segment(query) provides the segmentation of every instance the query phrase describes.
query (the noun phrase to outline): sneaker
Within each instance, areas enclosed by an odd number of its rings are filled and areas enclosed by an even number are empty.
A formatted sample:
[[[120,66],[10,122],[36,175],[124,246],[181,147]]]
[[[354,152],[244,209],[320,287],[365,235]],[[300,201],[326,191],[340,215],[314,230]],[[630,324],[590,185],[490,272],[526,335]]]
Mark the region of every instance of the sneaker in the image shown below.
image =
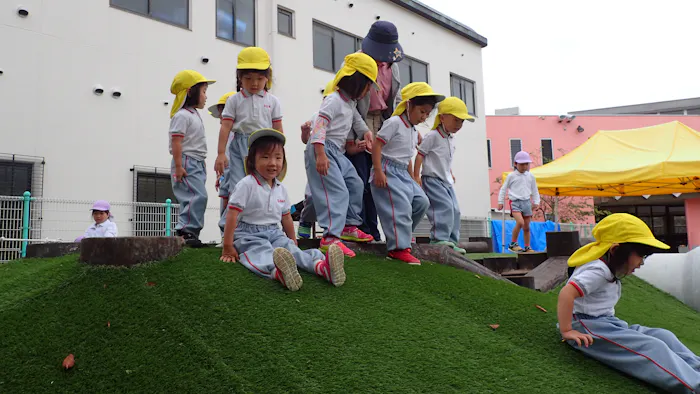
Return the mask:
[[[298,271],[295,259],[291,252],[289,250],[282,248],[276,248],[273,252],[273,261],[276,268],[275,279],[279,280],[285,287],[291,291],[296,291],[300,289],[303,283],[302,279]]]
[[[452,242],[446,241],[432,241],[431,239],[430,243],[431,245],[446,246],[451,247],[449,248],[454,248],[455,246]]]
[[[336,238],[332,237],[325,237],[321,239],[321,240],[319,249],[324,253],[328,253],[330,245],[337,245],[341,249],[345,256],[350,257],[354,257],[357,255],[353,251],[348,248],[343,242]]]
[[[346,226],[343,231],[340,238],[343,240],[353,242],[371,242],[374,238],[370,235],[364,232],[355,226]]]
[[[512,242],[508,247],[509,250],[515,253],[519,253],[524,251],[523,250],[516,242]]]
[[[202,247],[203,245],[202,243],[197,236],[191,233],[182,231],[183,230],[176,230],[176,235],[182,237],[184,240],[186,245],[195,248]]]
[[[525,246],[522,250],[523,252],[528,253],[534,253],[535,251],[528,246]]]
[[[458,246],[458,245],[453,244],[453,250],[458,253],[464,255],[468,254],[467,253],[467,250]]]
[[[217,248],[223,248],[223,245],[224,239],[222,236],[221,240],[222,241],[215,246]]]
[[[326,254],[326,261],[325,261],[329,268],[330,274],[329,280],[334,286],[339,287],[344,284],[346,279],[346,275],[344,269],[344,253],[342,249],[338,244],[334,244],[329,246],[328,251]]]
[[[312,233],[311,226],[309,223],[299,223],[298,230],[297,234],[299,238],[308,239],[310,238]]]
[[[411,249],[405,249],[401,250],[395,250],[389,251],[387,259],[394,260],[398,260],[406,263],[410,265],[421,265],[420,260],[410,254]]]

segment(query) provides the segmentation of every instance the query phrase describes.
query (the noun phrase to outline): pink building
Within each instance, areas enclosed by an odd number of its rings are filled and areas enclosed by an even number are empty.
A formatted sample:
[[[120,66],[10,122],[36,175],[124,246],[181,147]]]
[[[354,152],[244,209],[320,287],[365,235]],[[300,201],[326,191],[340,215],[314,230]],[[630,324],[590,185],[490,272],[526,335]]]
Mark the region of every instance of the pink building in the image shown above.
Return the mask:
[[[618,130],[645,127],[677,120],[700,132],[700,116],[628,115],[579,115],[574,117],[568,116],[487,116],[487,141],[491,205],[495,210],[500,186],[498,180],[503,172],[512,170],[513,155],[521,150],[529,152],[533,157],[533,167],[557,158],[569,152],[584,142],[599,130]],[[571,198],[559,199],[557,203],[560,221],[570,222],[591,223],[595,222],[594,205],[604,210],[614,212],[628,212],[636,215],[647,222],[657,237],[665,240],[674,246],[687,245],[690,237],[690,246],[700,246],[700,194],[685,194],[678,196],[626,197],[617,200],[612,198]],[[547,214],[547,219],[553,220],[551,206],[556,198],[543,196],[543,210],[535,217],[540,220],[545,219],[543,213]]]

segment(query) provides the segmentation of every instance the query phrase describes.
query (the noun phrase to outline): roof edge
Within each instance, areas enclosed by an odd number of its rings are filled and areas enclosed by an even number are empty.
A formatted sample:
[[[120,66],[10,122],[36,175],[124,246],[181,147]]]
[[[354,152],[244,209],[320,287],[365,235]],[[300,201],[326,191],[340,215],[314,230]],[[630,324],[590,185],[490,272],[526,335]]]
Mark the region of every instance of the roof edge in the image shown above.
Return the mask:
[[[479,45],[483,48],[487,46],[488,42],[487,38],[478,34],[474,30],[463,24],[439,12],[416,0],[387,0],[393,3],[417,14],[475,43]]]

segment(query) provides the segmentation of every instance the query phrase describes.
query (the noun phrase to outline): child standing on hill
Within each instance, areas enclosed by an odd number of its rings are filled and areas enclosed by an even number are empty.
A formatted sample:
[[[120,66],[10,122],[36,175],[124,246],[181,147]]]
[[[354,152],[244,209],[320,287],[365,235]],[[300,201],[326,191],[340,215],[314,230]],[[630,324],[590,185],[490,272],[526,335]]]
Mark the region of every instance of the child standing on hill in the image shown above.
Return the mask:
[[[504,205],[504,200],[507,192],[510,201],[511,209],[511,214],[516,222],[508,249],[516,253],[521,252],[531,252],[530,243],[530,224],[533,213],[533,204],[535,209],[539,208],[540,198],[535,177],[529,171],[531,160],[530,155],[524,151],[519,151],[514,158],[514,164],[515,170],[507,176],[499,193],[498,200],[498,209],[503,211]],[[521,227],[523,231],[524,243],[524,248],[521,248],[517,242]]]
[[[371,57],[361,53],[346,55],[344,66],[337,73],[330,90],[331,92],[322,103],[312,129],[311,136],[305,152],[305,161],[307,176],[319,224],[325,229],[320,248],[324,250],[336,243],[348,257],[354,257],[354,252],[345,246],[339,239],[358,242],[370,242],[374,238],[357,228],[362,222],[360,215],[362,206],[363,184],[351,162],[344,154],[346,144],[352,128],[365,135],[365,140],[372,141],[372,135],[356,109],[356,100],[365,96],[377,77],[377,64]]]
[[[219,177],[218,176],[216,184],[217,190],[221,199],[220,208],[220,216],[223,215],[226,208],[229,194],[228,186],[224,181],[223,175]],[[217,104],[210,106],[208,109],[211,115],[215,118],[219,119],[221,124],[221,118],[227,99],[237,93],[234,91],[227,93],[220,98]],[[229,133],[229,136],[226,148],[226,157],[230,162],[229,147],[234,135]]]
[[[607,216],[594,227],[593,236],[596,241],[577,250],[568,260],[568,265],[576,268],[568,282],[560,291],[557,309],[558,325],[562,338],[570,345],[584,354],[609,366],[669,392],[700,393],[700,358],[680,342],[673,333],[665,329],[631,325],[615,316],[615,307],[621,296],[621,278],[631,274],[644,263],[644,259],[649,255],[666,250],[669,246],[655,239],[648,226],[640,219],[629,214],[621,213]]]
[[[198,110],[204,108],[206,101],[206,92],[209,84],[216,82],[204,77],[196,71],[186,70],[176,74],[171,86],[171,93],[176,95],[171,112],[171,119],[169,133],[169,150],[173,158],[171,166],[173,192],[181,207],[176,230],[178,236],[182,236],[188,245],[195,246],[200,246],[199,235],[204,223],[204,218],[207,201],[205,160],[207,152],[206,136],[203,122]]]
[[[344,256],[342,250],[336,245],[330,245],[326,255],[316,249],[303,251],[296,245],[293,222],[290,213],[291,204],[286,190],[281,181],[286,173],[287,166],[284,148],[285,140],[284,134],[272,129],[261,129],[251,134],[248,140],[250,151],[246,160],[248,175],[236,185],[230,198],[225,229],[224,246],[221,260],[227,262],[239,261],[252,272],[263,277],[280,281],[288,290],[297,291],[303,284],[296,266],[324,278],[336,287],[344,284],[346,277],[344,270]],[[278,227],[281,221],[284,232]]]
[[[469,115],[466,104],[457,97],[449,97],[438,104],[438,112],[432,130],[427,134],[418,148],[414,169],[414,179],[421,179],[422,187],[430,202],[428,217],[431,223],[431,243],[449,246],[459,253],[466,254],[466,250],[459,247],[461,216],[458,202],[453,185],[455,180],[452,170],[452,165],[455,149],[454,135],[461,129],[464,120],[474,121],[473,117]],[[422,178],[420,169],[423,165]]]
[[[240,51],[238,56],[237,73],[237,88],[240,92],[228,98],[223,111],[218,146],[218,155],[216,160],[215,169],[218,177],[225,175],[222,185],[223,191],[231,191],[238,182],[246,176],[245,159],[248,154],[248,138],[251,133],[261,128],[272,128],[283,133],[281,105],[278,98],[266,91],[271,87],[272,72],[270,58],[266,51],[258,47],[249,47]],[[225,211],[219,222],[219,227],[223,230],[226,219]],[[228,144],[229,133],[233,130],[234,134],[233,140]],[[224,193],[220,190],[219,194],[223,197]],[[227,150],[230,162],[226,154]]]
[[[398,260],[413,265],[421,265],[420,261],[411,254],[411,242],[413,232],[429,208],[429,200],[415,178],[412,163],[418,141],[418,134],[415,125],[425,122],[437,103],[446,98],[434,92],[430,86],[422,81],[406,85],[401,92],[402,101],[389,119],[384,122],[373,146],[373,168],[371,176],[372,190],[382,227],[386,237],[389,258]]]

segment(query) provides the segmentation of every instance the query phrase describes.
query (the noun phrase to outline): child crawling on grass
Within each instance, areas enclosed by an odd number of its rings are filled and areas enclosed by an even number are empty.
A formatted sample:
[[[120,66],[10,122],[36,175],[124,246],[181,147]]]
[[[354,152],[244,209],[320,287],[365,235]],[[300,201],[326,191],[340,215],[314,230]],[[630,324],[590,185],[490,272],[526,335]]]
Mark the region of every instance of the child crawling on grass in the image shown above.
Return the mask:
[[[246,160],[247,175],[235,187],[229,199],[229,208],[226,219],[221,260],[225,262],[239,261],[250,271],[265,278],[277,280],[291,291],[299,290],[303,283],[297,267],[324,278],[335,286],[342,286],[347,278],[344,269],[344,254],[341,248],[332,244],[325,255],[317,249],[303,251],[297,246],[293,222],[290,213],[291,204],[286,189],[281,183],[286,173],[287,164],[284,147],[286,140],[284,134],[273,129],[260,129],[251,134],[248,140],[249,151]]]

